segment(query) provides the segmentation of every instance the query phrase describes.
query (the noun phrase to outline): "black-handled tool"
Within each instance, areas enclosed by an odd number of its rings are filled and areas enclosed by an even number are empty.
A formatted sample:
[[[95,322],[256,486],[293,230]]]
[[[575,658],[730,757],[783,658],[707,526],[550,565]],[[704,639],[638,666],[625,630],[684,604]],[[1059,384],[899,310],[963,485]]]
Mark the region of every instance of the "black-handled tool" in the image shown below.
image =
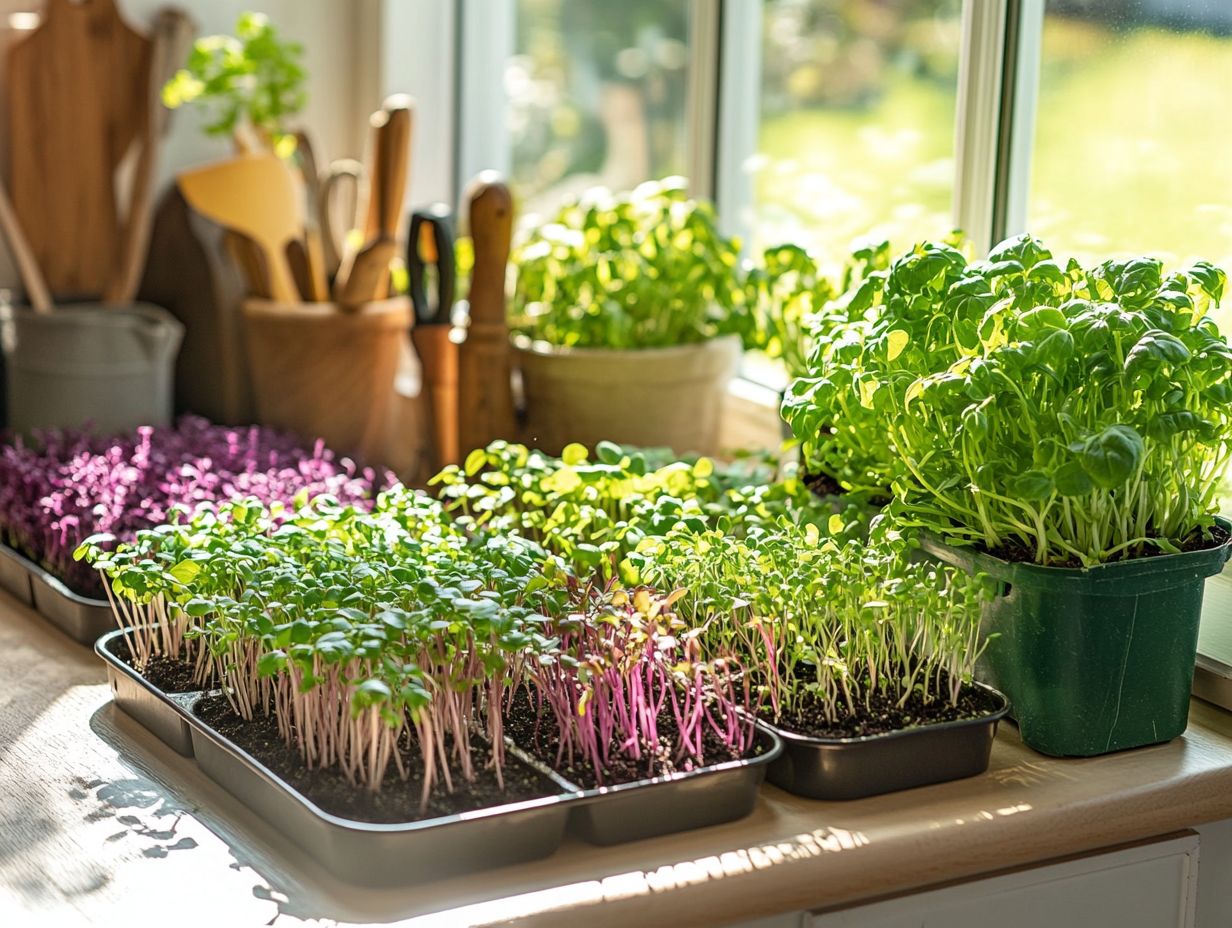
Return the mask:
[[[447,205],[439,203],[425,209],[414,211],[411,216],[407,247],[407,263],[410,295],[418,325],[450,325],[456,285],[456,271],[451,210]],[[435,302],[429,302],[426,284],[426,269],[430,264],[436,267]]]

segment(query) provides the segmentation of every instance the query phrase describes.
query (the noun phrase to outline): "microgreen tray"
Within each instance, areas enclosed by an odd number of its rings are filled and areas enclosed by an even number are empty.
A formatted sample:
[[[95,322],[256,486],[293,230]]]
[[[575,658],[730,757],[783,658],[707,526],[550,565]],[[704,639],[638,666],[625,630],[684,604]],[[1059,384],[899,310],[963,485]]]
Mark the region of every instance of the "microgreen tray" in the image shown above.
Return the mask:
[[[774,730],[783,741],[784,751],[770,767],[768,781],[793,794],[820,800],[851,800],[979,775],[986,771],[997,726],[1009,709],[1005,696],[984,684],[975,684],[992,698],[994,706],[989,712],[970,718],[922,725],[870,736],[828,739],[807,736],[760,722],[766,728]]]
[[[567,830],[592,844],[611,845],[734,820],[750,813],[768,768],[782,754],[782,741],[770,730],[758,730],[756,756],[675,775],[586,790],[509,745],[508,753],[548,776],[562,791],[556,795],[415,822],[384,824],[360,822],[327,813],[194,714],[193,705],[207,693],[168,694],[155,687],[112,651],[125,632],[116,629],[96,642],[95,649],[105,663],[116,704],[175,751],[194,760],[207,775],[345,881],[368,886],[400,885],[542,858],[555,852]]]
[[[46,619],[81,644],[92,645],[104,634],[116,626],[109,604],[104,600],[82,596],[69,589],[63,582],[41,567],[10,548],[0,545],[0,586],[30,605]],[[26,574],[25,594],[17,575],[19,570]]]
[[[0,545],[0,588],[7,592],[26,605],[32,605],[31,569],[35,566],[23,556],[7,546]]]

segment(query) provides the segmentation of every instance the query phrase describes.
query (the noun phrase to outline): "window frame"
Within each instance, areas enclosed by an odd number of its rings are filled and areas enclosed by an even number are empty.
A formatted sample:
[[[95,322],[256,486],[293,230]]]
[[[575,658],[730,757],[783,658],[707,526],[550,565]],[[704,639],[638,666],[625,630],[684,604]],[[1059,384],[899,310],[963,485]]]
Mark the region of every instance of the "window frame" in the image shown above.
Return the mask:
[[[441,200],[457,204],[465,184],[483,169],[509,174],[512,143],[505,122],[504,63],[514,48],[516,0],[381,0],[378,16],[378,81],[385,92],[408,86],[435,105],[420,112],[410,198],[414,203]],[[954,160],[953,220],[982,255],[999,239],[1024,230],[1030,175],[1044,0],[963,0],[963,33],[959,64]],[[744,165],[756,153],[760,107],[761,42],[764,0],[690,0],[691,60],[688,89],[686,159],[692,191],[714,200],[725,231],[748,240],[752,226],[753,182]],[[405,53],[405,36],[417,35],[417,46],[436,49],[429,57]]]

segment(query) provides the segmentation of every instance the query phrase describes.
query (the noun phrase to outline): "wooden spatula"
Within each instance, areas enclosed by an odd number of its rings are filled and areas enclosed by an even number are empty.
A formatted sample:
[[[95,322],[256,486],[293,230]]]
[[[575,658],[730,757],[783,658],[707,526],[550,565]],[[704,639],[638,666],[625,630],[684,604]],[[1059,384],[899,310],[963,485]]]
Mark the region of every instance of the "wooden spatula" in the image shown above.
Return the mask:
[[[271,297],[275,302],[294,303],[300,300],[285,254],[286,244],[300,234],[301,220],[294,177],[285,163],[274,154],[254,154],[183,172],[178,177],[180,189],[194,210],[220,224],[251,239],[262,252],[269,273]]]
[[[458,372],[458,403],[459,443],[463,451],[484,447],[493,440],[512,438],[515,424],[511,382],[510,346],[505,311],[505,281],[513,227],[513,202],[509,189],[495,172],[482,172],[470,186],[467,195],[473,252],[473,267],[469,296],[469,319],[465,340],[459,347]]]
[[[9,150],[9,176],[14,208],[53,293],[97,298],[106,289],[122,256],[115,184],[117,169],[144,128],[149,109],[150,41],[123,22],[113,0],[46,0],[40,26],[8,48],[5,80],[0,82],[8,104],[8,132],[0,132]]]

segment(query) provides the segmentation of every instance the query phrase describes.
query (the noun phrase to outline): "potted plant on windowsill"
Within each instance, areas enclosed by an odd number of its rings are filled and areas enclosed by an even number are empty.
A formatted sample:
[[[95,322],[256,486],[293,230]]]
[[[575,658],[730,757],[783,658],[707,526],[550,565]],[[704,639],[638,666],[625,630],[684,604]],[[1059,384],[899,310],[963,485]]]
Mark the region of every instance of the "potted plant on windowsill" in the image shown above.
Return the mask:
[[[535,230],[513,255],[518,275],[511,314],[516,362],[522,377],[528,442],[555,454],[571,441],[593,446],[601,440],[706,453],[717,451],[719,418],[725,393],[750,326],[741,288],[738,243],[720,234],[710,205],[689,198],[681,178],[641,185],[629,195],[613,196],[600,191],[563,208],[554,221]]]
[[[1215,496],[1232,437],[1232,352],[1207,313],[1222,295],[1226,275],[1206,263],[1169,275],[1151,258],[1106,262],[1092,269],[1057,262],[1038,241],[1025,236],[1005,242],[977,265],[947,246],[923,245],[897,260],[872,296],[881,307],[825,374],[886,435],[897,458],[894,509],[907,525],[926,530],[925,549],[952,563],[989,574],[1001,582],[1001,594],[985,607],[986,626],[998,634],[986,651],[982,676],[1008,694],[1026,744],[1048,754],[1086,756],[1169,740],[1185,730],[1204,580],[1219,571],[1229,556],[1229,524],[1215,516]]]

